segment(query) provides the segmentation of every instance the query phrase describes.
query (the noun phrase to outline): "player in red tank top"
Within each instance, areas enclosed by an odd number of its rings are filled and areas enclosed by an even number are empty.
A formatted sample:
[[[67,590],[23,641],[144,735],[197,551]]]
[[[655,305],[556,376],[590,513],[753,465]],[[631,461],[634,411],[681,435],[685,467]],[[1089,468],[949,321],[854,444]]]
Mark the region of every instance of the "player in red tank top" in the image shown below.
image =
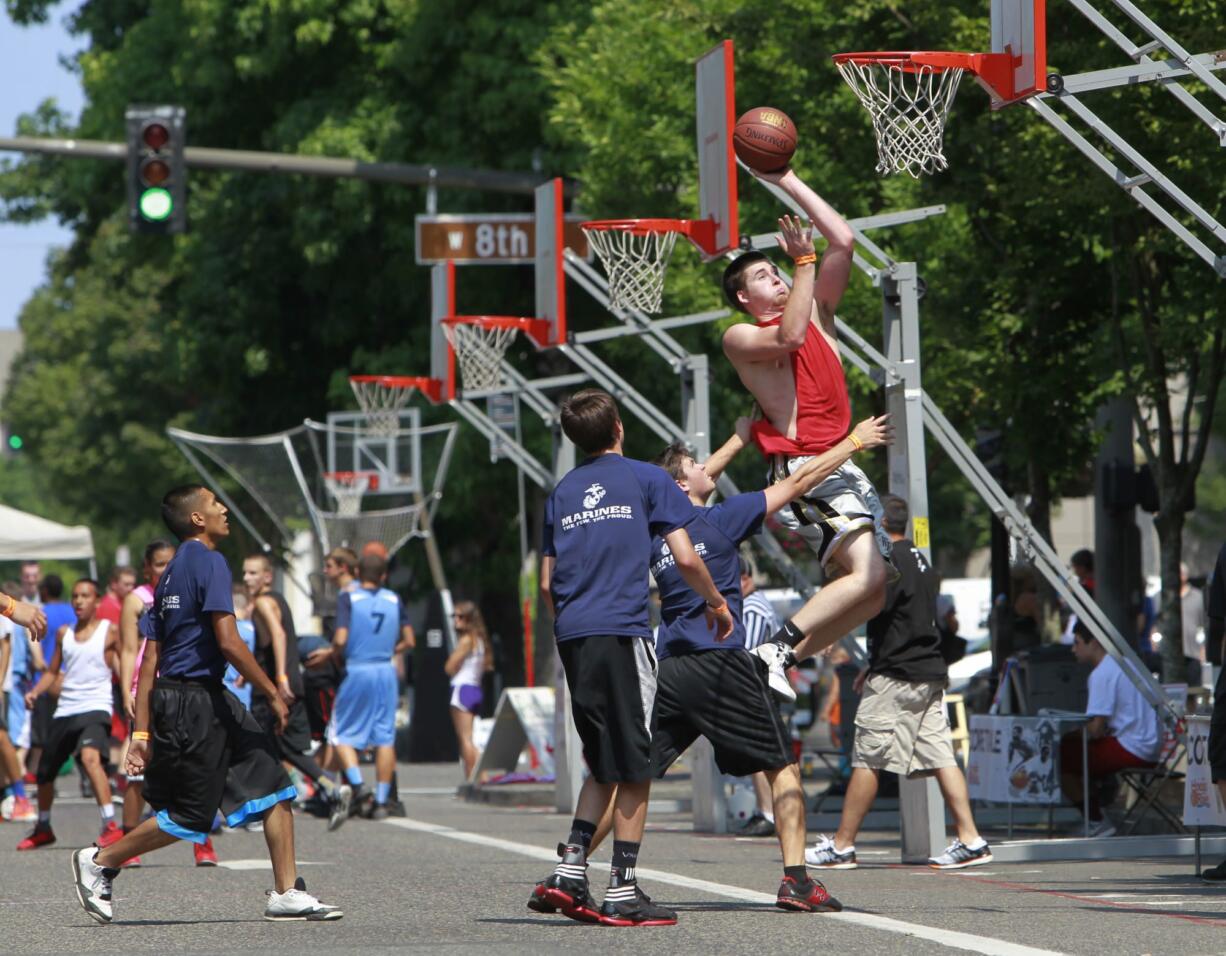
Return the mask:
[[[764,254],[752,251],[737,258],[724,273],[724,290],[730,304],[756,321],[735,324],[724,333],[723,350],[764,413],[753,429],[754,441],[771,463],[771,481],[782,480],[807,458],[832,447],[849,433],[850,405],[836,338],[835,310],[849,284],[855,235],[846,221],[791,170],[758,176],[782,188],[803,209],[810,223],[786,215],[780,219],[779,246],[795,262],[791,290]],[[771,686],[788,695],[782,669],[796,657],[802,659],[828,646],[882,610],[885,592],[889,543],[877,544],[873,517],[881,512],[875,491],[861,470],[849,462],[800,501],[779,512],[780,521],[807,540],[824,566],[834,564],[842,574],[827,583],[784,626],[774,639],[756,650],[772,667]],[[818,264],[812,237],[815,227],[828,242]]]

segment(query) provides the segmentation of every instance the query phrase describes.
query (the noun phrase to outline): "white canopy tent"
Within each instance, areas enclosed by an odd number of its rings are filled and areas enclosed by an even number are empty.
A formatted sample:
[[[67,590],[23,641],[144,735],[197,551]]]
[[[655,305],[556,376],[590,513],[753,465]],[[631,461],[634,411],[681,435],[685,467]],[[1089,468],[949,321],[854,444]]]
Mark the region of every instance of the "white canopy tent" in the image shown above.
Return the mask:
[[[88,560],[92,576],[96,576],[96,566],[91,531],[85,526],[67,526],[0,504],[0,561],[21,560]]]

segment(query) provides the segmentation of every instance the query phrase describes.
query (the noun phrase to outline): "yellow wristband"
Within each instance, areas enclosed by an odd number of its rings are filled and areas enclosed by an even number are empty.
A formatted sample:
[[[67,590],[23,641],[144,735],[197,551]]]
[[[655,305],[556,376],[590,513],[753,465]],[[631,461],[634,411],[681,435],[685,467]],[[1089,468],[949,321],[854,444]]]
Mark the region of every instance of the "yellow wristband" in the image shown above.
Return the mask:
[[[130,735],[134,741],[147,741],[151,738],[149,732],[139,731],[135,731]]]
[[[849,433],[848,438],[853,444],[857,451],[862,450],[864,446],[863,442],[854,433]]]
[[[0,616],[11,617],[16,607],[16,599],[10,595],[4,594],[0,594],[0,597],[8,602],[3,609],[0,609]]]
[[[799,256],[794,259],[794,266],[799,267],[805,265],[817,263],[817,255],[812,253]]]
[[[289,679],[287,674],[279,674],[277,678],[279,682],[289,684]]]
[[[727,604],[728,603],[724,602],[719,605],[714,607],[708,604],[707,606],[709,610],[713,613],[719,613],[727,609]]]

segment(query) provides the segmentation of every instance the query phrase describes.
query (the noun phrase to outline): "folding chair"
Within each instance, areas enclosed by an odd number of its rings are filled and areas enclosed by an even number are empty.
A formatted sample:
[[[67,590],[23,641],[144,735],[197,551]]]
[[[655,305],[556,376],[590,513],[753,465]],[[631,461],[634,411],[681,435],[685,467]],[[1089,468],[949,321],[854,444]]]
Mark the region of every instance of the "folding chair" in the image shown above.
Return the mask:
[[[1158,761],[1153,768],[1130,768],[1119,771],[1116,775],[1125,794],[1131,793],[1133,800],[1116,830],[1122,835],[1131,835],[1151,811],[1164,820],[1174,833],[1185,834],[1189,832],[1178,815],[1165,805],[1160,798],[1168,781],[1182,781],[1186,775],[1176,769],[1186,759],[1186,727],[1181,717],[1173,731],[1167,728]]]

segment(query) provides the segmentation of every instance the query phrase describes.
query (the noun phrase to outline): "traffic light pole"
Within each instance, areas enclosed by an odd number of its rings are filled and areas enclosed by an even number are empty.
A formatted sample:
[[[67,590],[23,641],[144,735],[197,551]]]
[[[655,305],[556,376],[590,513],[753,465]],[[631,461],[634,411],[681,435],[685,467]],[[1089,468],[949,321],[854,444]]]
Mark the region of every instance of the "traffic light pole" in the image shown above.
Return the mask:
[[[373,182],[531,194],[546,179],[543,175],[492,170],[399,163],[372,162],[350,159],[188,146],[184,152],[185,163],[190,167],[301,175],[328,178],[356,179]],[[101,141],[26,137],[0,137],[0,151],[7,151],[122,161],[128,160],[127,144]],[[563,186],[566,195],[574,195],[576,185],[572,183]]]

